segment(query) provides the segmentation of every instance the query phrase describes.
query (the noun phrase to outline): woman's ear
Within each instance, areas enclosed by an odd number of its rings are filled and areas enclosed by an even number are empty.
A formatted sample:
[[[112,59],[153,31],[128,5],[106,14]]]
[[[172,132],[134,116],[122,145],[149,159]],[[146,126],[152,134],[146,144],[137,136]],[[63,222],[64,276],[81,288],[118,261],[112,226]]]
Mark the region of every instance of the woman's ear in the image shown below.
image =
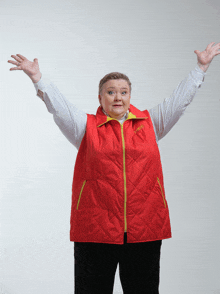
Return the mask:
[[[98,97],[100,105],[101,105],[101,96],[99,95]]]

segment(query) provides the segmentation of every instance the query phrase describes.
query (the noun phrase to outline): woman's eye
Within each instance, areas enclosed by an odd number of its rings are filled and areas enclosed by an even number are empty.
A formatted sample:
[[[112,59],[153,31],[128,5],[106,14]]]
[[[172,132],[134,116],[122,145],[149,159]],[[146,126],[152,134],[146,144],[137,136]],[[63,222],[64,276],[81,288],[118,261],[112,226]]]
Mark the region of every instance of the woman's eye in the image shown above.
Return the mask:
[[[114,95],[114,91],[108,91],[108,94],[112,95],[113,93]],[[128,91],[123,91],[122,93],[124,96],[127,92]]]

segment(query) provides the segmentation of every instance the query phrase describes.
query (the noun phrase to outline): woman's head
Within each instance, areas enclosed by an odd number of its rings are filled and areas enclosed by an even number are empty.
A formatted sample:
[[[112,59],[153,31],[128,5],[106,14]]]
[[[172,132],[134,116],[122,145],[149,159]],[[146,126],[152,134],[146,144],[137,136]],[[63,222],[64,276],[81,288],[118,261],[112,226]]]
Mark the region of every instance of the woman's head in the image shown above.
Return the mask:
[[[131,93],[131,83],[129,79],[125,74],[117,72],[114,72],[110,73],[106,75],[100,80],[99,87],[99,95],[101,95],[101,93],[103,86],[106,82],[110,80],[121,79],[125,80],[128,83],[130,91]]]
[[[131,89],[131,83],[128,77],[125,75],[121,73],[117,72],[113,72],[106,75],[100,80],[99,87],[99,100],[100,104],[107,113],[112,117],[117,119],[121,119],[127,111],[128,110],[130,105]]]

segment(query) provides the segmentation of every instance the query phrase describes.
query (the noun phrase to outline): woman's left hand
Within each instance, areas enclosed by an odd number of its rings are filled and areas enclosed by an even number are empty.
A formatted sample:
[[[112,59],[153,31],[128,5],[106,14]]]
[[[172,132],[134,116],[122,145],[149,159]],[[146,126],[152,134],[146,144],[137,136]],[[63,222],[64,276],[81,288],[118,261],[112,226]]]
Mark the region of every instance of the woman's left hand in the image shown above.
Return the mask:
[[[208,68],[211,62],[216,55],[220,54],[220,50],[219,52],[220,47],[220,43],[219,43],[214,46],[213,46],[215,42],[211,42],[204,51],[200,52],[199,50],[196,50],[193,52],[197,54],[198,62],[198,66],[205,72]]]

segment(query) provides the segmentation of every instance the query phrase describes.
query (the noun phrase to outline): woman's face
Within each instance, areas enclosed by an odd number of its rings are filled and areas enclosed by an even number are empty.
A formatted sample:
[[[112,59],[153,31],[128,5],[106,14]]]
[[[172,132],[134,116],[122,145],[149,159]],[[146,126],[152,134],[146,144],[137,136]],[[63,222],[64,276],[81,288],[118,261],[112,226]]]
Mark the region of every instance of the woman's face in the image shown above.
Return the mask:
[[[127,81],[122,79],[118,79],[116,80],[110,80],[106,82],[103,86],[101,93],[101,95],[99,95],[99,101],[105,111],[113,118],[117,119],[121,119],[127,111],[129,109],[130,103],[130,92],[129,85]]]

